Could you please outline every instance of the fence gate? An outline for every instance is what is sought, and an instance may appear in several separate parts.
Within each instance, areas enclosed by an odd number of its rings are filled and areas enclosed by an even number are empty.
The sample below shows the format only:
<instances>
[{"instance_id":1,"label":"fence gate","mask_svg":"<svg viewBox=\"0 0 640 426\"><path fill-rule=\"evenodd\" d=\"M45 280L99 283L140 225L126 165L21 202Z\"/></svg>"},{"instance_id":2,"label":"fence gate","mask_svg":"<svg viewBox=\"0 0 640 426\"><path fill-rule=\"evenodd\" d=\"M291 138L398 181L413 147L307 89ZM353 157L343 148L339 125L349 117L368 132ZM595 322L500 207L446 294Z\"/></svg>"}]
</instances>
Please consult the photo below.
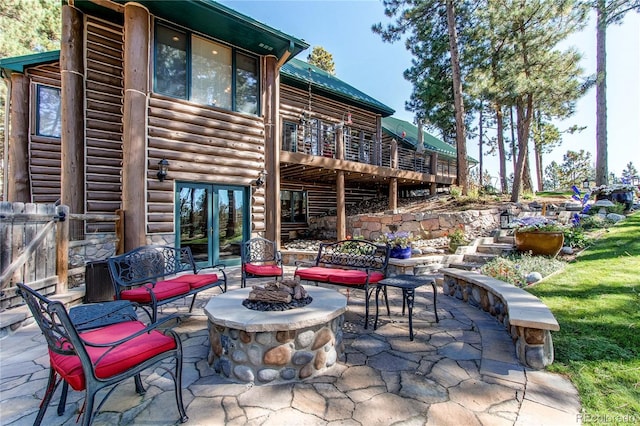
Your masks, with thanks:
<instances>
[{"instance_id":1,"label":"fence gate","mask_svg":"<svg viewBox=\"0 0 640 426\"><path fill-rule=\"evenodd\" d=\"M58 280L56 273L56 222L58 218L55 205L49 205L25 203L15 203L1 202L0 207L0 310L2 310L22 304L22 300L16 293L16 284L22 282L46 295L55 293Z\"/></svg>"}]
</instances>

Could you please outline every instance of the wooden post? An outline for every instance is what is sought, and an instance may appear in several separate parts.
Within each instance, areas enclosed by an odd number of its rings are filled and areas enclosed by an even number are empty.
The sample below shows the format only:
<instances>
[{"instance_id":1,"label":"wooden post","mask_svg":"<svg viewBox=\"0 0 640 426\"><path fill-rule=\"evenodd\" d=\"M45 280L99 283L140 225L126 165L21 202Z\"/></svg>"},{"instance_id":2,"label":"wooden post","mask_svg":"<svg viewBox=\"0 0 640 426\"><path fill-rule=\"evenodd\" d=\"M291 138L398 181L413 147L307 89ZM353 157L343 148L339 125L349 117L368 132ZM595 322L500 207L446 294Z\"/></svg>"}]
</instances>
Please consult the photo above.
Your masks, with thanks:
<instances>
[{"instance_id":1,"label":"wooden post","mask_svg":"<svg viewBox=\"0 0 640 426\"><path fill-rule=\"evenodd\" d=\"M277 57L267 56L264 62L265 66L264 93L263 97L265 101L263 110L265 122L265 168L267 172L265 186L265 238L274 241L279 249L281 238L280 197L280 179L279 160L280 156L279 123L279 70L277 66Z\"/></svg>"},{"instance_id":2,"label":"wooden post","mask_svg":"<svg viewBox=\"0 0 640 426\"><path fill-rule=\"evenodd\" d=\"M336 159L340 160L344 160L345 157L344 152L345 154L344 137L344 127L345 126L341 125L337 128L336 137Z\"/></svg>"},{"instance_id":3,"label":"wooden post","mask_svg":"<svg viewBox=\"0 0 640 426\"><path fill-rule=\"evenodd\" d=\"M147 103L149 59L148 55L150 19L148 10L136 3L126 3L124 11L124 94L123 117L123 148L122 205L126 226L126 232L124 238L124 250L128 251L146 244L146 176L147 172L146 155L146 113Z\"/></svg>"},{"instance_id":4,"label":"wooden post","mask_svg":"<svg viewBox=\"0 0 640 426\"><path fill-rule=\"evenodd\" d=\"M395 138L391 140L391 152L390 167L393 168L398 168L398 144Z\"/></svg>"},{"instance_id":5,"label":"wooden post","mask_svg":"<svg viewBox=\"0 0 640 426\"><path fill-rule=\"evenodd\" d=\"M337 240L344 240L346 237L346 213L345 190L345 173L342 169L337 171L336 182L337 204L337 216L336 220L337 230Z\"/></svg>"},{"instance_id":6,"label":"wooden post","mask_svg":"<svg viewBox=\"0 0 640 426\"><path fill-rule=\"evenodd\" d=\"M69 252L70 223L70 219L69 215L70 211L69 207L65 205L56 206L56 215L64 217L64 220L59 221L57 225L56 240L56 273L58 277L58 282L56 288L56 294L65 293L68 291L68 274Z\"/></svg>"},{"instance_id":7,"label":"wooden post","mask_svg":"<svg viewBox=\"0 0 640 426\"><path fill-rule=\"evenodd\" d=\"M62 8L62 26L60 59L61 81L61 204L68 206L70 212L80 214L84 213L85 176L84 121L84 78L83 41L83 20L82 13L77 9L65 4Z\"/></svg>"},{"instance_id":8,"label":"wooden post","mask_svg":"<svg viewBox=\"0 0 640 426\"><path fill-rule=\"evenodd\" d=\"M115 222L115 232L117 243L116 241L115 254L117 255L125 253L124 244L125 225L124 220L124 211L121 209L117 209L115 213L118 218Z\"/></svg>"},{"instance_id":9,"label":"wooden post","mask_svg":"<svg viewBox=\"0 0 640 426\"><path fill-rule=\"evenodd\" d=\"M433 152L431 153L430 164L431 173L433 176L437 176L437 172L438 156L437 152ZM437 183L434 181L430 183L430 195L435 195L437 192Z\"/></svg>"},{"instance_id":10,"label":"wooden post","mask_svg":"<svg viewBox=\"0 0 640 426\"><path fill-rule=\"evenodd\" d=\"M29 174L29 161L28 157L29 133L29 80L22 74L13 72L11 76L11 91L9 100L10 104L10 127L8 151L8 163L10 179L8 179L7 186L7 201L12 202L22 202L27 203L31 201Z\"/></svg>"},{"instance_id":11,"label":"wooden post","mask_svg":"<svg viewBox=\"0 0 640 426\"><path fill-rule=\"evenodd\" d=\"M390 179L389 190L389 210L391 210L395 212L397 209L398 187L398 181L396 177Z\"/></svg>"}]
</instances>

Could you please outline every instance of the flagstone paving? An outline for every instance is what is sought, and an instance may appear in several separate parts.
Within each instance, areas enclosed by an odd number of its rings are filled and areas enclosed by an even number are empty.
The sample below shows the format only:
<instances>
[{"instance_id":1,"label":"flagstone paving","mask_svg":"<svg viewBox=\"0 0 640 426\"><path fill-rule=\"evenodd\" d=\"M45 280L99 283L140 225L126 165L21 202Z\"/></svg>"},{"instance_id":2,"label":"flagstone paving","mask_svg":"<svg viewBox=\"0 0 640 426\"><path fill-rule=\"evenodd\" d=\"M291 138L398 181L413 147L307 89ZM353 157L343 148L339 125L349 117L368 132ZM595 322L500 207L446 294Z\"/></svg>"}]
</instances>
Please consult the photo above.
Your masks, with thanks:
<instances>
[{"instance_id":1,"label":"flagstone paving","mask_svg":"<svg viewBox=\"0 0 640 426\"><path fill-rule=\"evenodd\" d=\"M201 294L193 315L187 316L175 328L182 338L184 350L183 395L190 425L467 425L570 425L579 423L580 401L574 386L564 377L547 372L527 369L518 363L512 341L506 330L487 314L454 299L443 296L438 298L439 323L435 323L430 286L417 289L414 316L415 341L408 340L408 318L401 316L402 302L399 291L389 290L391 316L381 315L378 330L364 329L364 300L362 291L351 290L344 326L344 358L321 376L295 384L259 385L235 384L221 377L207 364L208 346L207 320L202 310L207 298ZM35 324L29 324L0 341L0 425L32 425L45 388L48 374L48 358L44 339ZM120 385L101 408L93 425L168 425L179 424L170 377L159 367L142 374L147 391L144 396L136 395L132 379ZM70 391L65 414L59 418L56 412L57 394L43 421L43 425L75 425L84 394ZM189 309L185 301L165 308L165 314L173 310L184 313ZM230 269L230 290L239 287L238 270ZM216 289L208 295L215 298Z\"/></svg>"}]
</instances>

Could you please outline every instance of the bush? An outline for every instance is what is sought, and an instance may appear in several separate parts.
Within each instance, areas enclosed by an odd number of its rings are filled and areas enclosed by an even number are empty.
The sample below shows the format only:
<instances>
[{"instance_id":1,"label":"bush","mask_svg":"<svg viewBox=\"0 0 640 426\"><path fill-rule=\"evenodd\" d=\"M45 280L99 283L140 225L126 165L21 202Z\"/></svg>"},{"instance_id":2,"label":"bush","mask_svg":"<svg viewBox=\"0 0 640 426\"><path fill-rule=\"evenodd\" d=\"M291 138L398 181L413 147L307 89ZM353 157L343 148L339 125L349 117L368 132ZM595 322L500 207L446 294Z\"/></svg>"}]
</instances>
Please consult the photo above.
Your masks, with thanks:
<instances>
[{"instance_id":1,"label":"bush","mask_svg":"<svg viewBox=\"0 0 640 426\"><path fill-rule=\"evenodd\" d=\"M572 227L564 228L564 245L574 248L584 248L590 244L591 238L586 235L582 226L576 226Z\"/></svg>"},{"instance_id":2,"label":"bush","mask_svg":"<svg viewBox=\"0 0 640 426\"><path fill-rule=\"evenodd\" d=\"M564 269L566 262L552 258L541 256L532 256L525 253L523 254L517 254L506 257L498 257L485 264L481 269L481 273L513 284L519 287L527 285L526 278L531 272L538 272L545 277L558 270Z\"/></svg>"}]
</instances>

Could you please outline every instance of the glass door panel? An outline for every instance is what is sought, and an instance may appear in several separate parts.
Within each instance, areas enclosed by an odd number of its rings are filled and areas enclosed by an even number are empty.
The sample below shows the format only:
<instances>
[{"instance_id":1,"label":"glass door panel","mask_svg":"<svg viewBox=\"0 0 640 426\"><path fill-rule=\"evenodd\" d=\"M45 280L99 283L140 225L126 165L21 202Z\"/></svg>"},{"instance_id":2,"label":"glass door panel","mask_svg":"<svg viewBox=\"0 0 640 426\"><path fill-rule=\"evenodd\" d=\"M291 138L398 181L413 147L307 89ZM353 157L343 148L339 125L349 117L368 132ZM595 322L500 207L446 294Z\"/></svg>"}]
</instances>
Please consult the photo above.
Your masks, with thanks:
<instances>
[{"instance_id":1,"label":"glass door panel","mask_svg":"<svg viewBox=\"0 0 640 426\"><path fill-rule=\"evenodd\" d=\"M217 208L217 221L218 225L217 234L218 238L219 261L227 265L236 265L240 264L241 258L241 246L244 236L245 212L244 191L240 189L226 188L216 188Z\"/></svg>"},{"instance_id":2,"label":"glass door panel","mask_svg":"<svg viewBox=\"0 0 640 426\"><path fill-rule=\"evenodd\" d=\"M190 247L195 260L198 262L207 262L209 259L210 233L209 216L209 192L206 187L190 186L183 186L179 188L179 216L178 220L179 232L178 243L180 247Z\"/></svg>"}]
</instances>

